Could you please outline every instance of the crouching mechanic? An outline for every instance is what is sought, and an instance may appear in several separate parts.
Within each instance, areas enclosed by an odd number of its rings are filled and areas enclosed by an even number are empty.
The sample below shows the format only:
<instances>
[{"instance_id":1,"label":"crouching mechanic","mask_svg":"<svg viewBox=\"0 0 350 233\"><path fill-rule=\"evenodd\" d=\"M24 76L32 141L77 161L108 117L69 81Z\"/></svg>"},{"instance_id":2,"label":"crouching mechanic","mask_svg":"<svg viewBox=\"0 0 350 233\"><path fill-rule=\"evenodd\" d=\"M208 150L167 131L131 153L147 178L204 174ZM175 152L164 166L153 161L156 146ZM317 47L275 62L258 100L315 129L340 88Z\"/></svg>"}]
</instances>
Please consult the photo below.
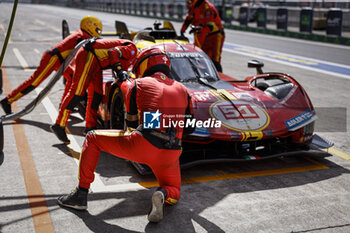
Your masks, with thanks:
<instances>
[{"instance_id":1,"label":"crouching mechanic","mask_svg":"<svg viewBox=\"0 0 350 233\"><path fill-rule=\"evenodd\" d=\"M27 80L22 83L15 89L10 93L0 102L2 107L6 114L12 114L11 104L19 99L33 90L43 82L53 71L57 71L61 65L77 44L83 40L87 39L91 37L100 37L102 29L102 23L97 17L93 16L86 16L81 19L80 25L81 30L77 30L74 34L68 36L62 41L54 46L43 54L39 65L36 70ZM67 93L70 85L73 73L73 69L69 66L63 74L67 81L65 87L66 87L62 98L62 100Z\"/></svg>"},{"instance_id":2,"label":"crouching mechanic","mask_svg":"<svg viewBox=\"0 0 350 233\"><path fill-rule=\"evenodd\" d=\"M89 131L96 128L97 122L97 113L98 107L103 96L102 84L103 80L102 75L102 70L119 67L126 69L136 57L138 51L135 45L129 40L113 40L97 39L93 38L90 43L79 49L75 58L76 66L71 85L60 106L59 112L55 124L51 126L51 130L63 143L70 143L65 131L66 126L71 113L74 108L84 96L87 90L88 93L86 115L85 116L86 126L84 131L85 135Z\"/></svg>"},{"instance_id":3,"label":"crouching mechanic","mask_svg":"<svg viewBox=\"0 0 350 233\"><path fill-rule=\"evenodd\" d=\"M94 173L99 157L101 150L121 158L145 164L151 168L157 179L160 186L152 195L152 208L148 215L148 220L152 222L158 222L162 220L163 216L163 207L164 203L171 205L176 204L180 197L181 176L180 174L179 157L181 153L181 140L184 129L178 125L174 128L166 128L161 125L159 129L146 129L143 125L144 120L141 116L147 113L152 112L153 117L159 119L160 115L165 116L173 116L173 121L183 121L186 114L191 115L191 102L186 88L181 84L167 77L170 70L170 61L166 54L157 48L143 50L136 59L133 71L137 78L129 88L126 99L127 123L129 127L137 127L135 131L111 130L98 130L90 131L86 137L80 159L79 174L79 186L71 194L59 197L58 202L60 205L80 210L87 209L87 197L90 186L94 179Z\"/></svg>"},{"instance_id":4,"label":"crouching mechanic","mask_svg":"<svg viewBox=\"0 0 350 233\"><path fill-rule=\"evenodd\" d=\"M223 26L219 14L214 5L207 0L187 0L188 13L182 25L181 30L182 36L190 24L198 28L199 29L194 31L194 44L202 49L210 58L213 62L219 72L222 72L221 60L221 56L223 44L225 39L225 35Z\"/></svg>"}]
</instances>

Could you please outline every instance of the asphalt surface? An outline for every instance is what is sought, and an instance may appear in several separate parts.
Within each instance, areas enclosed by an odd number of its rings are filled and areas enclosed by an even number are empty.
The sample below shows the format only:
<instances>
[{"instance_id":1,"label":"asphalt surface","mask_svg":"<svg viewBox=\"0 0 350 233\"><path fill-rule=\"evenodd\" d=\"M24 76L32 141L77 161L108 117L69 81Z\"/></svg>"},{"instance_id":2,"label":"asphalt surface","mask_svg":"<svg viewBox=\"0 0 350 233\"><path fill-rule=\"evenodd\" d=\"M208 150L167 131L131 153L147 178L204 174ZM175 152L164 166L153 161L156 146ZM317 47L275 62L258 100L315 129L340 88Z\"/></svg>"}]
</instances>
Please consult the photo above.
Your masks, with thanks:
<instances>
[{"instance_id":1,"label":"asphalt surface","mask_svg":"<svg viewBox=\"0 0 350 233\"><path fill-rule=\"evenodd\" d=\"M81 133L84 127L83 119L77 113L73 115L68 127L72 143L68 147L63 144L50 132L49 127L57 116L57 111L64 85L60 81L49 95L33 112L14 122L4 124L5 144L4 149L5 159L0 168L0 232L345 232L350 232L350 168L349 117L350 79L341 69L348 69L350 58L349 47L325 44L226 30L226 45L233 44L241 49L225 47L222 64L225 73L239 79L252 75L256 72L247 68L247 60L260 58L265 64L264 70L288 72L303 85L320 115L316 125L316 133L333 142L332 157L317 160L303 157L282 158L263 161L199 166L182 171L183 183L181 192L182 196L178 204L165 210L165 219L159 224L149 224L146 217L151 204L151 196L156 186L152 175L140 176L128 162L106 154L101 154L96 172L97 177L90 191L88 211L81 212L60 208L56 202L58 196L70 192L77 184L78 158L84 138ZM112 31L116 20L125 21L132 31L153 25L154 20L106 13L45 6L19 4L11 38L3 64L4 80L4 95L28 78L38 64L44 51L61 40L61 21L64 17L69 23L72 31L78 27L80 18L91 13L102 19L105 31ZM0 42L2 47L12 8L11 4L0 3ZM287 58L293 54L304 61L312 59L334 65L334 70L328 71L317 66L305 67L298 61ZM18 112L35 97L37 92L33 91L14 104L13 109ZM278 52L281 60L274 60L271 55ZM45 87L46 81L39 87ZM179 29L180 23L174 26Z\"/></svg>"}]
</instances>

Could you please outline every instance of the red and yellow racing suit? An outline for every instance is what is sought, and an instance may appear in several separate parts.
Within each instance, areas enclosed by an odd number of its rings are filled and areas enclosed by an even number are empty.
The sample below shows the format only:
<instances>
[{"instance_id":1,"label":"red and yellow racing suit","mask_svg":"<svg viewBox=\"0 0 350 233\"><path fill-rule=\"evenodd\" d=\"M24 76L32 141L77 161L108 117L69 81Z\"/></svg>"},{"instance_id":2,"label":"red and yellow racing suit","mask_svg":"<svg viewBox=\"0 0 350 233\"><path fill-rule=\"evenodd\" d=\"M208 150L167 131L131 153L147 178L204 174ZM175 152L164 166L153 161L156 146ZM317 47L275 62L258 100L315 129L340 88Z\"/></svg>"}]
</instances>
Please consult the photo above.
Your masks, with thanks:
<instances>
[{"instance_id":1,"label":"red and yellow racing suit","mask_svg":"<svg viewBox=\"0 0 350 233\"><path fill-rule=\"evenodd\" d=\"M190 24L194 26L199 26L203 27L194 33L194 44L202 49L211 59L220 72L222 72L221 65L220 67L222 49L225 38L225 35L222 23L218 12L213 4L206 0L198 0L193 7L191 6L183 24L182 23L181 33L184 33Z\"/></svg>"},{"instance_id":2,"label":"red and yellow racing suit","mask_svg":"<svg viewBox=\"0 0 350 233\"><path fill-rule=\"evenodd\" d=\"M85 119L86 123L86 127L92 128L96 127L97 121L97 112L99 104L102 99L102 70L110 68L117 63L120 63L125 70L129 66L130 62L137 54L137 48L130 40L113 40L97 39L97 40L85 46L78 51L75 60L76 66L72 81L68 91L61 104L58 116L56 120L56 124L65 127L72 111L74 108L85 94L87 89L88 94L87 101L87 106Z\"/></svg>"},{"instance_id":3,"label":"red and yellow racing suit","mask_svg":"<svg viewBox=\"0 0 350 233\"><path fill-rule=\"evenodd\" d=\"M43 82L53 71L57 71L63 62L71 52L77 44L83 40L90 38L89 34L79 29L78 31L70 35L50 49L44 52L39 65L34 73L25 81L10 93L6 97L10 104L16 101L28 93L33 90ZM62 97L63 98L66 94L71 83L73 73L73 69L69 66L63 74L67 81L65 91Z\"/></svg>"},{"instance_id":4,"label":"red and yellow racing suit","mask_svg":"<svg viewBox=\"0 0 350 233\"><path fill-rule=\"evenodd\" d=\"M111 130L98 130L90 131L86 137L80 160L79 173L79 186L83 188L89 189L91 183L94 179L94 173L101 150L121 158L148 165L152 170L158 180L159 186L167 191L166 203L171 205L176 204L180 197L181 179L179 161L179 157L181 153L181 141L183 130L178 123L176 127L168 128L161 124L159 129L146 129L142 127L143 123L143 115L148 112L157 112L161 113L160 119L176 121L184 121L185 114L192 114L191 102L186 88L181 84L167 77L162 72L158 72L150 76L135 80L128 91L126 101L127 121L128 125L140 124L135 131Z\"/></svg>"}]
</instances>

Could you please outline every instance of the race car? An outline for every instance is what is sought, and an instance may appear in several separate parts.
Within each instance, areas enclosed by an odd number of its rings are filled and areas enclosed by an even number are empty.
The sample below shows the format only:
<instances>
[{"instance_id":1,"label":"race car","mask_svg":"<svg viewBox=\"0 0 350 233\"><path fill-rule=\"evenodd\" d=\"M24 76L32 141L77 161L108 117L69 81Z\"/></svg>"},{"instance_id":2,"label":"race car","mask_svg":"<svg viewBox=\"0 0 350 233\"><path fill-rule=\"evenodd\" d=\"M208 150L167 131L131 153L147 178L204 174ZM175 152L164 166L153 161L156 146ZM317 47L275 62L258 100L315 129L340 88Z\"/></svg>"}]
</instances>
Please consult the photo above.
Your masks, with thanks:
<instances>
[{"instance_id":1,"label":"race car","mask_svg":"<svg viewBox=\"0 0 350 233\"><path fill-rule=\"evenodd\" d=\"M304 155L316 157L332 156L323 149L330 148L333 144L314 134L314 125L317 118L315 110L304 88L292 76L282 73L266 73L262 71L263 63L258 61L248 61L248 67L256 68L258 74L247 77L243 80L238 80L218 72L209 57L199 48L190 43L188 39L177 35L171 23L164 22L162 29L157 21L152 28L147 28L138 32L130 33L124 23L116 21L116 32L114 36L132 39L138 48L153 47L159 47L168 54L171 64L170 78L182 83L187 87L193 103L194 117L191 126L195 128L194 132L183 137L183 150L180 160L181 167L186 168L197 164L221 162L233 162L296 155ZM99 128L126 129L124 118L125 112L124 101L128 88L133 81L133 73L130 78L123 82L115 82L115 78L111 71L104 72L103 89L104 93L103 100L99 107ZM64 71L63 65L55 77L36 99L21 112L1 118L0 127L4 121L14 119L30 112L48 92ZM141 174L146 174L151 172L147 167L141 164L133 163ZM81 114L84 115L85 105L84 100L80 105ZM69 34L68 24L66 29L63 36ZM67 61L72 61L74 53L72 53ZM83 46L83 40L79 46ZM74 52L80 48L76 47Z\"/></svg>"},{"instance_id":2,"label":"race car","mask_svg":"<svg viewBox=\"0 0 350 233\"><path fill-rule=\"evenodd\" d=\"M332 144L318 136L313 134L315 121L317 117L311 101L303 87L292 76L282 73L266 73L262 71L263 63L255 60L248 62L248 66L256 69L258 73L242 80L238 80L216 71L215 67L209 57L199 48L190 43L185 39L178 36L173 28L167 24L160 28L160 24L156 23L153 28L146 28L133 36L133 40L138 48L157 47L167 52L171 62L171 69L170 78L182 83L187 87L192 99L194 111L194 121L190 124L196 128L192 134L183 137L183 152L180 158L181 168L206 163L253 160L293 155L305 155L317 157L325 157L331 155L321 149L331 147ZM119 85L115 83L111 73L104 73L104 99L100 107L99 114L105 127L125 129L124 116L125 112L124 99L129 86L133 82L133 77ZM133 163L142 175L150 172L147 167L141 164Z\"/></svg>"}]
</instances>

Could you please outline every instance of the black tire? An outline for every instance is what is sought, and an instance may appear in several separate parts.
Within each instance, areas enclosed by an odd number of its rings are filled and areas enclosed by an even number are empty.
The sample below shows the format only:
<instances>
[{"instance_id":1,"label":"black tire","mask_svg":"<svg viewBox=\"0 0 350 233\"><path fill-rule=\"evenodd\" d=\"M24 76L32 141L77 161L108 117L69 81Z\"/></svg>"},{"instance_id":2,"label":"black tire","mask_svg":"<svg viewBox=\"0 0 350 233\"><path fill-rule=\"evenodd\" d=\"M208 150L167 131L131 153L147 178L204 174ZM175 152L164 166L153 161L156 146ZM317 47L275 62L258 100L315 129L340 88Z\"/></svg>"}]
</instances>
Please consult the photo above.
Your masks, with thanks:
<instances>
[{"instance_id":1,"label":"black tire","mask_svg":"<svg viewBox=\"0 0 350 233\"><path fill-rule=\"evenodd\" d=\"M125 116L125 108L124 99L121 90L118 88L117 88L114 93L112 99L110 107L110 125L109 123L110 129L119 129L124 130L126 129Z\"/></svg>"}]
</instances>

